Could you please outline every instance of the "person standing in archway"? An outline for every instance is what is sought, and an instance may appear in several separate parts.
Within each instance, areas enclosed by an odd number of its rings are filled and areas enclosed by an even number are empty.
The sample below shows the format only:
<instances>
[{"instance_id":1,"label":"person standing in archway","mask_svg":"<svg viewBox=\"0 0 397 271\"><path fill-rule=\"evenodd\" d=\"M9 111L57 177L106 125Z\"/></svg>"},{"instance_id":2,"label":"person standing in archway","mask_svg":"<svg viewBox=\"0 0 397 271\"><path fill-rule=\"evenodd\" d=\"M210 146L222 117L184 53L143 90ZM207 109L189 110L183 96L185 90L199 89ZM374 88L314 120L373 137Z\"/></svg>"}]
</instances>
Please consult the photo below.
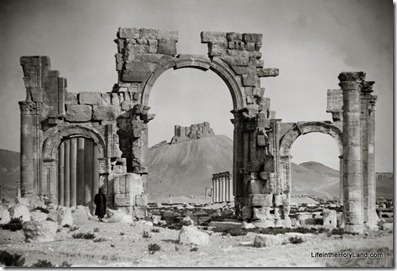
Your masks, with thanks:
<instances>
[{"instance_id":1,"label":"person standing in archway","mask_svg":"<svg viewBox=\"0 0 397 271\"><path fill-rule=\"evenodd\" d=\"M95 215L97 215L99 219L99 221L103 222L103 220L102 220L106 213L106 197L104 193L103 188L99 188L99 190L98 194L96 194L94 198L94 202L96 206Z\"/></svg>"}]
</instances>

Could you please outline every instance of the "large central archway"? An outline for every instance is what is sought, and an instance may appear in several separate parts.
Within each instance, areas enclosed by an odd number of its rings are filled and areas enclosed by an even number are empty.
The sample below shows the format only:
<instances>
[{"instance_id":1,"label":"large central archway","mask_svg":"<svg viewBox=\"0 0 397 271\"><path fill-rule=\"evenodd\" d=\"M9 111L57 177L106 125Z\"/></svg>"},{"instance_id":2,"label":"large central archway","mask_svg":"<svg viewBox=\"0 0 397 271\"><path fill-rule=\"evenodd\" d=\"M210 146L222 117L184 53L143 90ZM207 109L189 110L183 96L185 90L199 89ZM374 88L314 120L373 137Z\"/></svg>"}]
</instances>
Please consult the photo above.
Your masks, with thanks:
<instances>
[{"instance_id":1,"label":"large central archway","mask_svg":"<svg viewBox=\"0 0 397 271\"><path fill-rule=\"evenodd\" d=\"M246 104L244 99L244 95L242 91L242 85L236 80L235 75L225 62L219 59L211 60L207 56L178 55L178 56L159 65L156 68L152 73L144 85L142 92L142 98L141 103L144 105L149 105L149 99L152 87L161 74L163 74L166 70L171 69L192 68L206 71L210 70L216 73L224 81L228 88L232 97L233 103L233 110L239 110L245 108Z\"/></svg>"}]
</instances>

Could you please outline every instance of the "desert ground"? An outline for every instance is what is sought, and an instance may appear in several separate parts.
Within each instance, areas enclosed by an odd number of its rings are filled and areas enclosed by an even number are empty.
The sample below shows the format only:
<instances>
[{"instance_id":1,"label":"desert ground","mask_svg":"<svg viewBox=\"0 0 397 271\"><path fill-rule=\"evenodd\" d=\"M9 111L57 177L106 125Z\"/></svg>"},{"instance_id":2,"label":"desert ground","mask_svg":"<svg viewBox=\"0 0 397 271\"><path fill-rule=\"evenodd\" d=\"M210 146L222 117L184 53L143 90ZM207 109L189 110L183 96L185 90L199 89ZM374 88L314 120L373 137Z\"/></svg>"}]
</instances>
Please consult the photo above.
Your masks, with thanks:
<instances>
[{"instance_id":1,"label":"desert ground","mask_svg":"<svg viewBox=\"0 0 397 271\"><path fill-rule=\"evenodd\" d=\"M393 256L393 234L391 230L383 230L366 233L362 235L320 233L316 234L296 234L303 242L294 244L290 242L291 233L276 235L283 240L283 244L267 247L254 247L256 232L249 232L244 235L233 236L225 231L217 231L208 227L198 227L209 235L209 245L195 245L179 242L180 229L171 229L154 225L150 219L123 223L111 223L111 219L106 218L101 223L96 216L90 216L84 221L74 220L74 225L70 226L59 227L54 241L38 243L26 243L23 230L13 231L0 229L0 251L5 251L13 255L20 254L25 260L23 267L31 267L41 261L49 266L86 267L232 267L364 267L392 267L394 263ZM315 257L316 252L346 252L361 253L360 258L335 258ZM96 236L91 239L77 239L73 237L77 233L91 233ZM157 244L160 248L151 251L147 248L153 244ZM227 228L228 222L223 222Z\"/></svg>"}]
</instances>

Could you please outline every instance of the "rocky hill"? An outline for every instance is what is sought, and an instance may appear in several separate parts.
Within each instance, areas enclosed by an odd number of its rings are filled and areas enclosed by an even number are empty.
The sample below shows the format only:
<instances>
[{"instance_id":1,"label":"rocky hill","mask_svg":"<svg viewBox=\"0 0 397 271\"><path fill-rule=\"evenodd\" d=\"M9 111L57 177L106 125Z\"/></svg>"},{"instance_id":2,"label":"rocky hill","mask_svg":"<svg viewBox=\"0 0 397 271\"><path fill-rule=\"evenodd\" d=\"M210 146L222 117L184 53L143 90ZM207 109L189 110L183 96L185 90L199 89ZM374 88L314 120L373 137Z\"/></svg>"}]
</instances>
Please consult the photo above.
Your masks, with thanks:
<instances>
[{"instance_id":1,"label":"rocky hill","mask_svg":"<svg viewBox=\"0 0 397 271\"><path fill-rule=\"evenodd\" d=\"M339 197L339 171L335 170L317 162L309 161L311 162L306 162L299 165L294 163L291 164L292 186L292 195L314 195L320 197Z\"/></svg>"},{"instance_id":2,"label":"rocky hill","mask_svg":"<svg viewBox=\"0 0 397 271\"><path fill-rule=\"evenodd\" d=\"M223 135L215 135L217 136L205 137L199 139L182 142L175 144L168 144L164 142L156 145L149 149L149 180L147 186L148 194L161 194L166 195L171 194L175 196L182 195L204 195L205 187L211 187L212 181L212 174L224 171L231 171L233 158L233 145L232 140Z\"/></svg>"}]
</instances>

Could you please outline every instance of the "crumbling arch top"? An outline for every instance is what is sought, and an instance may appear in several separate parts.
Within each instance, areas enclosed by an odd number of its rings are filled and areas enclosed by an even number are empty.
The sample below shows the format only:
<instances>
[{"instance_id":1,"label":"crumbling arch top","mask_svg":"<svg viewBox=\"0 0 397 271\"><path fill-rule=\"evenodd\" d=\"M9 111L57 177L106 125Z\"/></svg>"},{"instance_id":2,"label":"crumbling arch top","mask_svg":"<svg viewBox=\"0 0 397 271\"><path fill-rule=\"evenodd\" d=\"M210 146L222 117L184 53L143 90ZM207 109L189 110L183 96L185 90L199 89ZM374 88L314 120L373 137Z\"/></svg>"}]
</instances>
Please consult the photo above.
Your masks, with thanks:
<instances>
[{"instance_id":1,"label":"crumbling arch top","mask_svg":"<svg viewBox=\"0 0 397 271\"><path fill-rule=\"evenodd\" d=\"M298 122L294 124L292 128L287 131L281 138L280 143L280 156L290 156L290 152L292 145L299 136L304 135L310 133L317 132L329 135L334 138L338 146L339 152L341 157L343 155L343 151L342 132L339 128L332 123L327 121L313 121L309 122Z\"/></svg>"},{"instance_id":2,"label":"crumbling arch top","mask_svg":"<svg viewBox=\"0 0 397 271\"><path fill-rule=\"evenodd\" d=\"M199 55L178 55L178 56L163 62L153 71L144 85L142 93L142 98L141 103L148 106L148 103L152 87L161 74L169 69L194 68L204 71L211 70L217 74L224 81L228 88L232 97L233 105L233 110L239 110L246 107L244 96L241 89L242 87L236 79L234 74L227 64L220 59L213 58L211 61L208 57Z\"/></svg>"}]
</instances>

